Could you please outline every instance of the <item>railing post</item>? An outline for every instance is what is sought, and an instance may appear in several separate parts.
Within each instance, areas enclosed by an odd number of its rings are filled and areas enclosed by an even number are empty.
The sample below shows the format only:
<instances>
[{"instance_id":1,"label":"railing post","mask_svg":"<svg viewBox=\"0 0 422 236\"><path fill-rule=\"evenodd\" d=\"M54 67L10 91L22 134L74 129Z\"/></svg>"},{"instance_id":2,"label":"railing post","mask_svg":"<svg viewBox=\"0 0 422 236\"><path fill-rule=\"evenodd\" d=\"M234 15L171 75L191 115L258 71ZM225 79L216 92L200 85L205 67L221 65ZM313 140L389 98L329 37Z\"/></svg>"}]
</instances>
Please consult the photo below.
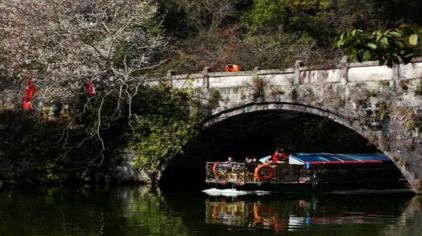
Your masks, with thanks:
<instances>
[{"instance_id":1,"label":"railing post","mask_svg":"<svg viewBox=\"0 0 422 236\"><path fill-rule=\"evenodd\" d=\"M253 80L258 79L258 75L259 67L254 67L253 72L252 70L252 75L251 79Z\"/></svg>"},{"instance_id":2,"label":"railing post","mask_svg":"<svg viewBox=\"0 0 422 236\"><path fill-rule=\"evenodd\" d=\"M166 85L170 87L171 88L173 88L172 71L173 70L168 70L166 76Z\"/></svg>"},{"instance_id":3,"label":"railing post","mask_svg":"<svg viewBox=\"0 0 422 236\"><path fill-rule=\"evenodd\" d=\"M202 88L204 89L208 89L209 87L209 75L208 77L209 69L211 68L207 67L204 67L203 71L202 72L203 79Z\"/></svg>"},{"instance_id":4,"label":"railing post","mask_svg":"<svg viewBox=\"0 0 422 236\"><path fill-rule=\"evenodd\" d=\"M348 58L347 56L343 56L341 59L340 64L340 80L342 84L347 84L348 82L348 71L349 67L348 62Z\"/></svg>"},{"instance_id":5,"label":"railing post","mask_svg":"<svg viewBox=\"0 0 422 236\"><path fill-rule=\"evenodd\" d=\"M303 65L303 61L299 60L296 60L295 64L294 73L295 74L293 84L295 85L299 85L300 83L300 66L301 68L304 64Z\"/></svg>"},{"instance_id":6,"label":"railing post","mask_svg":"<svg viewBox=\"0 0 422 236\"><path fill-rule=\"evenodd\" d=\"M400 64L394 63L393 64L391 69L392 71L392 79L391 77L392 83L390 84L393 90L393 91L397 91L399 80L399 70Z\"/></svg>"}]
</instances>

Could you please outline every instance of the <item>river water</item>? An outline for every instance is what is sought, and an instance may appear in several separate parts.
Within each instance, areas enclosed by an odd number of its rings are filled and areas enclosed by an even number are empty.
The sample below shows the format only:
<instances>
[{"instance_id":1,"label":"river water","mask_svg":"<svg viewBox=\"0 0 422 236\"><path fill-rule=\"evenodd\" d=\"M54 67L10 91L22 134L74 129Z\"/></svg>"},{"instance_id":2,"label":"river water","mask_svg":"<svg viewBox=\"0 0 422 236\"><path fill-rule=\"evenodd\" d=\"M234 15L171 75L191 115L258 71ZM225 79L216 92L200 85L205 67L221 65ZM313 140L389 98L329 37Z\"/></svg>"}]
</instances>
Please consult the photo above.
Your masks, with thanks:
<instances>
[{"instance_id":1,"label":"river water","mask_svg":"<svg viewBox=\"0 0 422 236\"><path fill-rule=\"evenodd\" d=\"M165 192L155 191L145 187L130 187L84 187L37 189L0 189L0 236L15 235L114 235L118 236L129 235L210 235L214 236L233 235L334 235L338 236L345 235L391 235L398 236L403 235L422 236L422 197L395 195L361 196L301 196L272 194L263 196L249 195L234 197L209 196L200 192Z\"/></svg>"}]
</instances>

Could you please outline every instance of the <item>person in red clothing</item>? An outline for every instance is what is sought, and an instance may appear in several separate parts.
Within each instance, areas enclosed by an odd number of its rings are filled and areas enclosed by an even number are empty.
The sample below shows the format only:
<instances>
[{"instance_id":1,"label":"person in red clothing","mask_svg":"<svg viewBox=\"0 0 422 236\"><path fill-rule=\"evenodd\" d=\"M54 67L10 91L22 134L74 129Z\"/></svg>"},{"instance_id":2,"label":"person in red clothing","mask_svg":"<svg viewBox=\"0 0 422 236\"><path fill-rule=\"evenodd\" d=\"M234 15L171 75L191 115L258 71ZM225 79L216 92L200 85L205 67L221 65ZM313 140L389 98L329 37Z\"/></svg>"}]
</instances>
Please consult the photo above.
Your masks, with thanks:
<instances>
[{"instance_id":1,"label":"person in red clothing","mask_svg":"<svg viewBox=\"0 0 422 236\"><path fill-rule=\"evenodd\" d=\"M287 162L288 160L288 155L284 150L284 149L280 147L280 148L277 149L271 158L270 161L274 163Z\"/></svg>"},{"instance_id":2,"label":"person in red clothing","mask_svg":"<svg viewBox=\"0 0 422 236\"><path fill-rule=\"evenodd\" d=\"M240 66L236 64L227 64L224 69L226 73L227 72L239 72L240 70Z\"/></svg>"},{"instance_id":3,"label":"person in red clothing","mask_svg":"<svg viewBox=\"0 0 422 236\"><path fill-rule=\"evenodd\" d=\"M289 158L289 154L282 148L280 148L279 151L281 155L281 160L285 162L288 162Z\"/></svg>"}]
</instances>

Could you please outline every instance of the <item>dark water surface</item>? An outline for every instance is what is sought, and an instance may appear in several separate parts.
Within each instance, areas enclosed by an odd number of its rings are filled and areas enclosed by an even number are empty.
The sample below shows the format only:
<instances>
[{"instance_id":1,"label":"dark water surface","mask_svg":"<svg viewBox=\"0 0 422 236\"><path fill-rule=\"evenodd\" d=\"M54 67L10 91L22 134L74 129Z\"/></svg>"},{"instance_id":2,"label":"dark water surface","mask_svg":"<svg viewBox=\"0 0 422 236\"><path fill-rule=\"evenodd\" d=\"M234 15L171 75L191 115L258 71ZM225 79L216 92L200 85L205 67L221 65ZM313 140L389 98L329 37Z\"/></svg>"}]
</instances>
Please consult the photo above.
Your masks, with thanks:
<instances>
[{"instance_id":1,"label":"dark water surface","mask_svg":"<svg viewBox=\"0 0 422 236\"><path fill-rule=\"evenodd\" d=\"M168 193L153 191L145 187L77 188L28 189L0 189L0 235L118 235L210 235L214 236L231 235L340 235L403 235L422 236L422 197L416 197L395 195L363 196L297 196L275 195L258 197L254 196L246 196L234 198L226 197L209 197L201 193L172 192Z\"/></svg>"}]
</instances>

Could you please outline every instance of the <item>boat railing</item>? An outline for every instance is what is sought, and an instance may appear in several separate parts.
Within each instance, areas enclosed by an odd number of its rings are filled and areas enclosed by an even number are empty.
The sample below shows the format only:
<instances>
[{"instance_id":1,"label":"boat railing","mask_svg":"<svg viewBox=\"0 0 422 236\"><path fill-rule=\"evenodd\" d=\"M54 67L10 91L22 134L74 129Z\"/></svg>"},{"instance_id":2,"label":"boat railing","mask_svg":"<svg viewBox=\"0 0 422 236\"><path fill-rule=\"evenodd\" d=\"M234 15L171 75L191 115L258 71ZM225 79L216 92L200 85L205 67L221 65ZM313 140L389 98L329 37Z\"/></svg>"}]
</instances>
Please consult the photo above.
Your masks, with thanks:
<instances>
[{"instance_id":1,"label":"boat railing","mask_svg":"<svg viewBox=\"0 0 422 236\"><path fill-rule=\"evenodd\" d=\"M288 163L252 163L230 162L206 162L206 183L218 183L237 184L242 185L248 183L271 182L277 182L281 181L281 179L287 177L286 173L290 170ZM257 176L261 173L266 174L265 178L259 178L263 176ZM264 165L268 169L261 169ZM256 170L260 167L259 171ZM263 173L265 172L271 172L269 173Z\"/></svg>"}]
</instances>

